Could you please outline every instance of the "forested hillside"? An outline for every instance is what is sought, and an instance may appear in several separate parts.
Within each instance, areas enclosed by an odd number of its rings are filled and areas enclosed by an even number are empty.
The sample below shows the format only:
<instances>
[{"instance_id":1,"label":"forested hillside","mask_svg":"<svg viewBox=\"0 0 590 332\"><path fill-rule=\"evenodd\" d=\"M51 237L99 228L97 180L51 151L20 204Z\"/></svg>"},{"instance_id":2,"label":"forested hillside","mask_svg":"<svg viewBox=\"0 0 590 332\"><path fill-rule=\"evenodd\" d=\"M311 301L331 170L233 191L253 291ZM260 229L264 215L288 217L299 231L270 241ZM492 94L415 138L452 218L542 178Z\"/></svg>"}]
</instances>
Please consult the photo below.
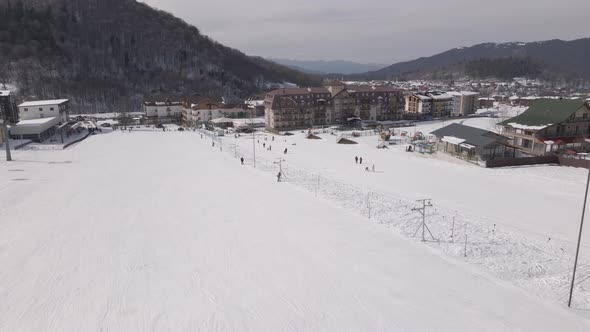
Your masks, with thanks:
<instances>
[{"instance_id":1,"label":"forested hillside","mask_svg":"<svg viewBox=\"0 0 590 332\"><path fill-rule=\"evenodd\" d=\"M590 38L568 41L554 40L526 43L515 42L509 43L485 43L472 46L452 49L432 56L394 64L381 70L350 76L355 79L383 79L428 78L455 78L463 76L467 78L491 78L508 79L525 76L532 78L539 78L565 84L577 85L581 83L590 81L590 63L587 59L590 52Z\"/></svg>"},{"instance_id":2,"label":"forested hillside","mask_svg":"<svg viewBox=\"0 0 590 332\"><path fill-rule=\"evenodd\" d=\"M187 95L196 93L223 95L228 98L245 96L260 91L265 82L289 81L304 85L316 84L315 78L260 58L249 57L238 51L224 46L201 34L198 29L169 14L132 0L0 0L0 83L16 84L21 99L66 97L73 99L75 109L91 112L133 110L138 108L143 97L156 94L177 95Z\"/></svg>"}]
</instances>

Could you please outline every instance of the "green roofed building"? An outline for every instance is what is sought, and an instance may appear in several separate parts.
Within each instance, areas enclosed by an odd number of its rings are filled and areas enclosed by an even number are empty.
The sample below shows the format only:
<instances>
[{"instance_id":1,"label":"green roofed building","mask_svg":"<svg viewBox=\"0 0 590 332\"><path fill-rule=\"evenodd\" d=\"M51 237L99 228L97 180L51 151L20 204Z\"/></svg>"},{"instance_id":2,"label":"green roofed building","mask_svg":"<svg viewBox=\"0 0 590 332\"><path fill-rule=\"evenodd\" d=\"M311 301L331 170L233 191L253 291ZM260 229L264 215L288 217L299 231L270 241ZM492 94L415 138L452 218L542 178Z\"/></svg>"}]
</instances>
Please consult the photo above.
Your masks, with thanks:
<instances>
[{"instance_id":1,"label":"green roofed building","mask_svg":"<svg viewBox=\"0 0 590 332\"><path fill-rule=\"evenodd\" d=\"M566 149L583 150L587 147L586 138L590 138L590 107L587 102L580 100L550 99L538 99L526 111L517 116L500 123L504 130L503 134L509 138L509 143L527 153L534 155L544 155L554 152L562 151Z\"/></svg>"}]
</instances>

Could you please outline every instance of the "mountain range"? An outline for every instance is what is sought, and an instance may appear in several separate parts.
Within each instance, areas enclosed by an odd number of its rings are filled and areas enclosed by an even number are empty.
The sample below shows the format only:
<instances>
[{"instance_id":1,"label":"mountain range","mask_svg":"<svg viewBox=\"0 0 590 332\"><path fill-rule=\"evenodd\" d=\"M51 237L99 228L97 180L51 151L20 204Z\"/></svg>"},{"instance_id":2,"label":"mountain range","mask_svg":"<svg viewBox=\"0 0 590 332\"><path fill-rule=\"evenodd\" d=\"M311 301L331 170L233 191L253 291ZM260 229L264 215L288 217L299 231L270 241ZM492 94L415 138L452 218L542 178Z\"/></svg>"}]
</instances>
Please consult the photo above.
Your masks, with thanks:
<instances>
[{"instance_id":1,"label":"mountain range","mask_svg":"<svg viewBox=\"0 0 590 332\"><path fill-rule=\"evenodd\" d=\"M387 80L396 79L427 78L440 78L454 79L462 77L469 78L512 78L516 75L549 80L563 80L567 81L590 80L590 62L588 58L590 51L590 37L571 41L553 40L525 43L520 42L500 43L484 43L468 47L455 48L432 56L419 58L411 61L400 62L382 69L361 74L349 75L351 79Z\"/></svg>"},{"instance_id":2,"label":"mountain range","mask_svg":"<svg viewBox=\"0 0 590 332\"><path fill-rule=\"evenodd\" d=\"M71 98L74 111L92 112L138 110L144 96L157 95L179 96L195 94L224 96L229 100L242 98L262 91L266 83L289 81L303 86L319 84L320 79L258 57L248 56L237 50L226 47L201 34L198 29L167 13L133 0L0 0L0 83L16 84L21 99L49 98Z\"/></svg>"},{"instance_id":3,"label":"mountain range","mask_svg":"<svg viewBox=\"0 0 590 332\"><path fill-rule=\"evenodd\" d=\"M363 73L378 70L388 66L384 64L366 64L343 60L318 60L314 61L306 60L297 60L289 59L271 58L272 61L309 74L319 75L334 74L345 74L343 75Z\"/></svg>"},{"instance_id":4,"label":"mountain range","mask_svg":"<svg viewBox=\"0 0 590 332\"><path fill-rule=\"evenodd\" d=\"M375 66L345 61L300 61L276 59L272 61L250 56L221 44L200 33L197 28L168 13L153 8L143 3L132 0L0 0L0 83L16 86L20 100L64 98L72 99L72 110L87 112L111 112L140 110L143 98L156 95L183 96L199 94L222 96L231 101L264 92L269 83L291 82L301 86L321 85L321 78L342 78L354 80L386 80L420 78L454 80L464 78L495 78L510 79L517 76L574 83L590 82L590 38L568 41L556 40L528 43L486 43L464 48L456 48L436 55L398 63L379 69Z\"/></svg>"}]
</instances>

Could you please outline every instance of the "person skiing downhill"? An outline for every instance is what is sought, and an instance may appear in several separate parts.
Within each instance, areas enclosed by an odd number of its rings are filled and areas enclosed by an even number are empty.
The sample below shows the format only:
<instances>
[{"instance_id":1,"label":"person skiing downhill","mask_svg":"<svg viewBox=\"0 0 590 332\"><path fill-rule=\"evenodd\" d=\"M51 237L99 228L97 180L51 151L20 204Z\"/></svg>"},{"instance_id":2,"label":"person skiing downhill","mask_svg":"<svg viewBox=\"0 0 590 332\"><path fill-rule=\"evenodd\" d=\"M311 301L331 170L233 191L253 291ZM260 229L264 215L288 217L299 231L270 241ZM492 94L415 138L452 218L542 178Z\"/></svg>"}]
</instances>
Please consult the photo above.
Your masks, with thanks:
<instances>
[{"instance_id":1,"label":"person skiing downhill","mask_svg":"<svg viewBox=\"0 0 590 332\"><path fill-rule=\"evenodd\" d=\"M281 179L282 175L280 171L277 175L277 182L281 182Z\"/></svg>"},{"instance_id":2,"label":"person skiing downhill","mask_svg":"<svg viewBox=\"0 0 590 332\"><path fill-rule=\"evenodd\" d=\"M242 156L240 160L241 160L241 165L244 165L244 159Z\"/></svg>"},{"instance_id":3,"label":"person skiing downhill","mask_svg":"<svg viewBox=\"0 0 590 332\"><path fill-rule=\"evenodd\" d=\"M361 156L359 159L360 164L362 165L363 161L363 159Z\"/></svg>"},{"instance_id":4,"label":"person skiing downhill","mask_svg":"<svg viewBox=\"0 0 590 332\"><path fill-rule=\"evenodd\" d=\"M358 156L355 156L355 163L358 164L359 160Z\"/></svg>"}]
</instances>

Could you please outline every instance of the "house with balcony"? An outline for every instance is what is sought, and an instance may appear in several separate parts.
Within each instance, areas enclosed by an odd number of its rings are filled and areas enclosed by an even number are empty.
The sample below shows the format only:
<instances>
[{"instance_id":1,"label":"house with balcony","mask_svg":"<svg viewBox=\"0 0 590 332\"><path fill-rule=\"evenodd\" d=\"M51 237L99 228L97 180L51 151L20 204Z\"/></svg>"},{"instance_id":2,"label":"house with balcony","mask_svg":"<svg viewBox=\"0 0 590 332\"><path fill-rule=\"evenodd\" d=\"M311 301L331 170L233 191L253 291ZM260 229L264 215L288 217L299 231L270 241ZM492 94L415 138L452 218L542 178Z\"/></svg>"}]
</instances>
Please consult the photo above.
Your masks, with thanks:
<instances>
[{"instance_id":1,"label":"house with balcony","mask_svg":"<svg viewBox=\"0 0 590 332\"><path fill-rule=\"evenodd\" d=\"M530 155L540 156L569 149L573 149L582 151L588 148L586 139L590 137L590 106L586 101L580 100L552 99L538 99L526 111L515 117L499 123L503 129L503 134L508 138L511 145Z\"/></svg>"},{"instance_id":2,"label":"house with balcony","mask_svg":"<svg viewBox=\"0 0 590 332\"><path fill-rule=\"evenodd\" d=\"M183 107L182 98L178 98L162 96L153 96L145 99L143 104L145 116L150 122L171 123L179 123L182 118L182 111Z\"/></svg>"},{"instance_id":3,"label":"house with balcony","mask_svg":"<svg viewBox=\"0 0 590 332\"><path fill-rule=\"evenodd\" d=\"M472 161L486 161L498 158L504 158L507 151L507 138L496 133L481 129L472 127L457 123L452 124L430 133L436 137L436 147L438 152L449 154L464 159Z\"/></svg>"}]
</instances>

